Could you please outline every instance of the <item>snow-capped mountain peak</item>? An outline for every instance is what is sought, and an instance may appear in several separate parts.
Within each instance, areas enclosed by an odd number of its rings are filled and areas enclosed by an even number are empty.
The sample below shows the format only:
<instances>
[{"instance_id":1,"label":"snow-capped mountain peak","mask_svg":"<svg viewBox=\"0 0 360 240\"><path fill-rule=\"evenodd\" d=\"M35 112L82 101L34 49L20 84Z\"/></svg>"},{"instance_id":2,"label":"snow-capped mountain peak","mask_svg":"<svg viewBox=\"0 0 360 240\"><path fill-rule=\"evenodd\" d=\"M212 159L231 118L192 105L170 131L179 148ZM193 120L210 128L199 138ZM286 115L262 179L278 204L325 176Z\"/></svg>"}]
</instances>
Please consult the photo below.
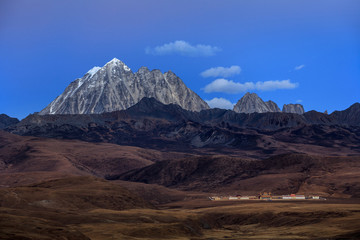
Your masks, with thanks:
<instances>
[{"instance_id":1,"label":"snow-capped mountain peak","mask_svg":"<svg viewBox=\"0 0 360 240\"><path fill-rule=\"evenodd\" d=\"M114 58L102 67L95 67L91 69L81 78L77 79L68 86L64 92L39 113L40 115L51 114L83 114L109 112L113 111L126 109L136 104L144 97L153 98L165 104L175 103L187 110L195 111L199 111L210 108L206 102L202 100L199 96L187 87L180 78L170 71L164 74L159 70L154 70L150 72L146 67L142 67L138 72L133 73L130 68L117 58Z\"/></svg>"},{"instance_id":2,"label":"snow-capped mountain peak","mask_svg":"<svg viewBox=\"0 0 360 240\"><path fill-rule=\"evenodd\" d=\"M109 64L113 64L120 63L124 64L122 61L116 58L113 58L113 59L109 61L106 65Z\"/></svg>"},{"instance_id":3,"label":"snow-capped mountain peak","mask_svg":"<svg viewBox=\"0 0 360 240\"><path fill-rule=\"evenodd\" d=\"M131 71L131 70L125 63L120 60L116 58L113 58L113 59L104 65L105 68L105 66L109 66L111 67L120 65L125 71Z\"/></svg>"}]
</instances>

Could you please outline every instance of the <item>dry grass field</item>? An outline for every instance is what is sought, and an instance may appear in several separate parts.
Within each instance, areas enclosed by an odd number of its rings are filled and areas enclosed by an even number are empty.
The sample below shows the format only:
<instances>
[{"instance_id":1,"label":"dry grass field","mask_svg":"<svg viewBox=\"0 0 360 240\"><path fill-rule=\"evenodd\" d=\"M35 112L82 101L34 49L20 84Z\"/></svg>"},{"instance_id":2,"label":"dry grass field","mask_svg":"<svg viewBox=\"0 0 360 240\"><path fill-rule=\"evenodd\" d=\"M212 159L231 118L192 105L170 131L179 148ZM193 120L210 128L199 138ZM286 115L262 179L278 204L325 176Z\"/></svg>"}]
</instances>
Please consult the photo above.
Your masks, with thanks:
<instances>
[{"instance_id":1,"label":"dry grass field","mask_svg":"<svg viewBox=\"0 0 360 240\"><path fill-rule=\"evenodd\" d=\"M0 239L90 239L94 240L113 239L180 239L204 240L237 239L360 239L360 201L352 199L317 201L276 202L248 201L227 202L211 201L201 194L188 196L182 192L165 191L163 187L148 186L165 194L176 195L179 200L183 194L183 200L163 204L153 205L115 183L90 177L77 177L66 179L50 181L25 187L4 188L0 189L1 198L0 207ZM147 188L144 183L140 188Z\"/></svg>"},{"instance_id":2,"label":"dry grass field","mask_svg":"<svg viewBox=\"0 0 360 240\"><path fill-rule=\"evenodd\" d=\"M73 227L92 239L191 239L195 240L216 239L337 239L341 238L348 239L358 239L360 226L360 210L359 205L347 204L328 204L286 203L246 203L246 204L190 210L181 209L155 210L129 210L121 212L101 210L96 210L90 213L105 216L111 216L111 222L98 224L90 223L75 226Z\"/></svg>"}]
</instances>

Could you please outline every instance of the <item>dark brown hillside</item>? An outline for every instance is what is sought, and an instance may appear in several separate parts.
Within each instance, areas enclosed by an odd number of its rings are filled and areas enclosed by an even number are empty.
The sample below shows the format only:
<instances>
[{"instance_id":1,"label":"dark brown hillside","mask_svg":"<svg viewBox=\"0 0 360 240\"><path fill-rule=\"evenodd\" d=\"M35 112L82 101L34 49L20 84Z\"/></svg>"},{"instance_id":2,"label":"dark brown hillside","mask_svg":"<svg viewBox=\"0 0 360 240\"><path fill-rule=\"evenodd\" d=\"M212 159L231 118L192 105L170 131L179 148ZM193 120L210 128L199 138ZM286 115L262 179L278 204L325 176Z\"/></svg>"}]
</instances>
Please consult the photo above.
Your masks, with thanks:
<instances>
[{"instance_id":1,"label":"dark brown hillside","mask_svg":"<svg viewBox=\"0 0 360 240\"><path fill-rule=\"evenodd\" d=\"M236 194L257 194L262 191L271 191L278 194L296 193L319 194L336 197L358 197L360 192L360 178L357 176L360 171L360 157L329 157L313 156L302 154L286 154L272 157L265 160L244 160L240 158L232 158L223 156L211 157L199 157L173 161L162 161L138 170L133 170L118 177L123 180L160 184L169 187L185 190L192 190L208 192L216 192Z\"/></svg>"},{"instance_id":2,"label":"dark brown hillside","mask_svg":"<svg viewBox=\"0 0 360 240\"><path fill-rule=\"evenodd\" d=\"M261 168L261 162L256 160L245 160L237 158L233 158L222 156L217 157L207 156L196 157L179 160L170 160L159 162L139 170L134 170L120 176L120 179L130 181L135 181L147 183L155 183L169 187L182 188L189 190L196 189L194 190L210 191L215 189L231 178L237 177L241 177L242 175L251 176L257 175L257 171Z\"/></svg>"},{"instance_id":3,"label":"dark brown hillside","mask_svg":"<svg viewBox=\"0 0 360 240\"><path fill-rule=\"evenodd\" d=\"M170 155L177 157L177 153L164 153L154 150L150 150L134 147L122 146L104 143L91 143L74 140L62 140L20 136L0 131L0 185L5 186L21 185L33 183L48 179L60 178L71 175L93 175L103 177L107 175L118 174L134 169L146 166L163 159Z\"/></svg>"}]
</instances>

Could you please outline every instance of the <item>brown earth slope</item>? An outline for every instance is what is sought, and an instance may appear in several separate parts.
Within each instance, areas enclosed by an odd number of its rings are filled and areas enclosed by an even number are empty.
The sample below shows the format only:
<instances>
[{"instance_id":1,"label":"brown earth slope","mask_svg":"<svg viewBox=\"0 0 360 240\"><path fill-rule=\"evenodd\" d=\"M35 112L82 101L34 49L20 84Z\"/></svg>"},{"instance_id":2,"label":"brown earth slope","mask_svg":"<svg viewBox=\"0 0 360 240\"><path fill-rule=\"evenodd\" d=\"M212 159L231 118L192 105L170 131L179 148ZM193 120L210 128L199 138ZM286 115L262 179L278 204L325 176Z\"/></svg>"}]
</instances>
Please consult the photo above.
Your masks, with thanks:
<instances>
[{"instance_id":1,"label":"brown earth slope","mask_svg":"<svg viewBox=\"0 0 360 240\"><path fill-rule=\"evenodd\" d=\"M153 206L140 197L132 193L118 184L112 183L102 179L86 176L80 176L76 177L71 177L47 181L27 186L11 188L0 188L0 207L6 208L27 209L31 209L35 210L40 209L80 210L85 210L101 208L105 209L122 210L134 208L153 208Z\"/></svg>"},{"instance_id":2,"label":"brown earth slope","mask_svg":"<svg viewBox=\"0 0 360 240\"><path fill-rule=\"evenodd\" d=\"M62 140L33 137L20 136L8 133L0 130L0 186L15 186L33 183L48 179L60 178L73 175L94 175L100 177L105 177L106 175L119 174L134 169L149 165L156 161L162 160L172 156L172 158L177 158L177 154L159 152L159 151L105 143L91 143L74 140ZM183 157L185 154L179 155Z\"/></svg>"},{"instance_id":3,"label":"brown earth slope","mask_svg":"<svg viewBox=\"0 0 360 240\"><path fill-rule=\"evenodd\" d=\"M272 157L265 160L246 160L239 158L220 156L206 156L189 158L180 160L166 161L159 162L141 169L136 169L114 178L130 181L135 181L147 183L158 184L168 187L184 190L238 194L257 194L263 191L270 191L279 194L297 193L316 194L335 197L360 197L360 179L359 175L360 169L360 157L330 157L314 156L303 154L286 154Z\"/></svg>"}]
</instances>

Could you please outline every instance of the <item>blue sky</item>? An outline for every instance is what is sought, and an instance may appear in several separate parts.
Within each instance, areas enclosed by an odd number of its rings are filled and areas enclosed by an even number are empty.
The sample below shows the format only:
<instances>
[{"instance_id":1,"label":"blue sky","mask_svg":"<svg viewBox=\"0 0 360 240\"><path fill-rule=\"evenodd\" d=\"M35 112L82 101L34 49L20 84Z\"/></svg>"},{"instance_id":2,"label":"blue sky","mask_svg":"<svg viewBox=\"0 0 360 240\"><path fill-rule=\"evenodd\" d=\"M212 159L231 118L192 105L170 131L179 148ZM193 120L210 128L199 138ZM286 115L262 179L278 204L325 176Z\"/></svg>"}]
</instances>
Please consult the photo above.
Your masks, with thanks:
<instances>
[{"instance_id":1,"label":"blue sky","mask_svg":"<svg viewBox=\"0 0 360 240\"><path fill-rule=\"evenodd\" d=\"M31 113L39 111L61 94L69 83L82 76L94 66L102 66L115 57L123 61L135 72L142 66L163 71L172 70L195 92L213 105L226 106L239 100L247 91L255 92L265 100L273 99L281 108L284 103L302 103L306 110L328 111L341 110L360 100L360 0L271 0L184 0L180 1L160 0L119 1L103 0L99 1L85 0L72 1L24 0L0 0L0 112L22 119Z\"/></svg>"}]
</instances>

